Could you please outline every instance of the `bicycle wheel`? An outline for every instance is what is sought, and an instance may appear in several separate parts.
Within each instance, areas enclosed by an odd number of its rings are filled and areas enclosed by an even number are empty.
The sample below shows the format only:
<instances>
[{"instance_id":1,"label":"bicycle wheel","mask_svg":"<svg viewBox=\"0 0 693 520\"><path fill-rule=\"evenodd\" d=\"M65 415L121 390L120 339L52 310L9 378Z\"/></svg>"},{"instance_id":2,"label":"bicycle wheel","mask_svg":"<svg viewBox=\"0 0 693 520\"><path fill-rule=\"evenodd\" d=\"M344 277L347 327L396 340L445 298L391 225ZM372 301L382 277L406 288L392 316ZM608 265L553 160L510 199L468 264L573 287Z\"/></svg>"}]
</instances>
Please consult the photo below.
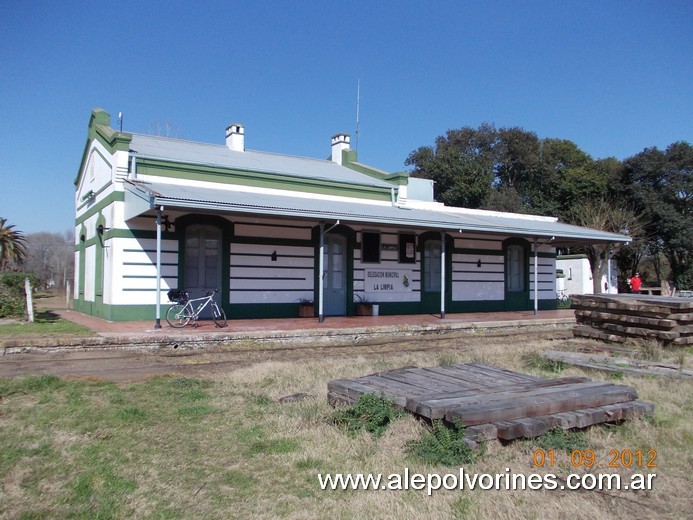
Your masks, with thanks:
<instances>
[{"instance_id":1,"label":"bicycle wheel","mask_svg":"<svg viewBox=\"0 0 693 520\"><path fill-rule=\"evenodd\" d=\"M189 311L185 305L179 304L175 304L170 306L166 314L166 319L170 326L177 328L181 328L185 326L190 322L191 316Z\"/></svg>"},{"instance_id":2,"label":"bicycle wheel","mask_svg":"<svg viewBox=\"0 0 693 520\"><path fill-rule=\"evenodd\" d=\"M227 326L227 319L224 310L213 302L212 309L212 314L214 322L216 326L222 328Z\"/></svg>"}]
</instances>

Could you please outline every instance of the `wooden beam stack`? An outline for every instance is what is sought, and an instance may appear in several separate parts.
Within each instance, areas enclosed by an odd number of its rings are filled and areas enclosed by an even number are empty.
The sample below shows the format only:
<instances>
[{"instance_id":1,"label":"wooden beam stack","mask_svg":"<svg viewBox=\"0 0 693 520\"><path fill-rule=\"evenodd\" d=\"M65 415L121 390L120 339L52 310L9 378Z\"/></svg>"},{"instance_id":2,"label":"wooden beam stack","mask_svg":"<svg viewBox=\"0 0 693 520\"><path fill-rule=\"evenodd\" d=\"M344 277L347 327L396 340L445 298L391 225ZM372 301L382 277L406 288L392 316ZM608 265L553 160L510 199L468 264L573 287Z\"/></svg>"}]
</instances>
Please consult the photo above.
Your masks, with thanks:
<instances>
[{"instance_id":1,"label":"wooden beam stack","mask_svg":"<svg viewBox=\"0 0 693 520\"><path fill-rule=\"evenodd\" d=\"M510 440L523 437L534 437L542 435L554 428L582 428L601 423L622 421L653 412L653 405L637 400L637 392L631 387L605 382L594 382L584 377L569 377L546 379L476 363L460 365L422 368L407 367L348 380L333 380L328 383L328 401L334 406L338 404L354 404L363 393L374 393L391 399L395 405L428 420L444 420L450 423L460 421L465 427L465 443L472 447L485 440Z\"/></svg>"},{"instance_id":2,"label":"wooden beam stack","mask_svg":"<svg viewBox=\"0 0 693 520\"><path fill-rule=\"evenodd\" d=\"M573 330L575 336L585 337L615 342L624 342L627 338L656 339L664 344L683 345L693 344L693 299L682 298L638 295L601 295L571 295L572 306L575 310L577 324Z\"/></svg>"}]
</instances>

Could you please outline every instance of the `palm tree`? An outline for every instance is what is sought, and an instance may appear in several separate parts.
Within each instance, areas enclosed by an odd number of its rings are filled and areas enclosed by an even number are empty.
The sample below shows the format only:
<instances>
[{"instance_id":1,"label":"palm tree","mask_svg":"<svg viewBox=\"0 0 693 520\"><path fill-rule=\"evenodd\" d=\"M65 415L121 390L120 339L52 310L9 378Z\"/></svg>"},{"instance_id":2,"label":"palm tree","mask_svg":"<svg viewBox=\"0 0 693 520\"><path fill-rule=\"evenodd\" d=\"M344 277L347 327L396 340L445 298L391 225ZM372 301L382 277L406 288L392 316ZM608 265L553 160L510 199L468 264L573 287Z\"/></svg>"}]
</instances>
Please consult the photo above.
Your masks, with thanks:
<instances>
[{"instance_id":1,"label":"palm tree","mask_svg":"<svg viewBox=\"0 0 693 520\"><path fill-rule=\"evenodd\" d=\"M26 256L26 240L22 232L14 229L15 225L7 225L7 219L0 217L0 270L11 264L21 264Z\"/></svg>"}]
</instances>

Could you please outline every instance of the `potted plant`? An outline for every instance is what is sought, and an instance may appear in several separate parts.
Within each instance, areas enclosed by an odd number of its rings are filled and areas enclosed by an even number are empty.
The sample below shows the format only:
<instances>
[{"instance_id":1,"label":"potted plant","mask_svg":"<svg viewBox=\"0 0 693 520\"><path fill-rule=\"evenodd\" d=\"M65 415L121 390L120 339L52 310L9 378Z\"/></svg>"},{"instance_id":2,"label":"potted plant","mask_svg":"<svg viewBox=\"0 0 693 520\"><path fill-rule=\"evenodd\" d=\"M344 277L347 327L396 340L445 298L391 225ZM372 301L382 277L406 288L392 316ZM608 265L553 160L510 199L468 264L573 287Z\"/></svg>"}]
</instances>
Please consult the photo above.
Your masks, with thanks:
<instances>
[{"instance_id":1,"label":"potted plant","mask_svg":"<svg viewBox=\"0 0 693 520\"><path fill-rule=\"evenodd\" d=\"M365 295L355 294L356 315L361 316L373 316L373 304L369 301Z\"/></svg>"},{"instance_id":2,"label":"potted plant","mask_svg":"<svg viewBox=\"0 0 693 520\"><path fill-rule=\"evenodd\" d=\"M299 299L299 304L298 311L299 317L306 318L315 317L314 305L313 301L309 299L303 299Z\"/></svg>"}]
</instances>

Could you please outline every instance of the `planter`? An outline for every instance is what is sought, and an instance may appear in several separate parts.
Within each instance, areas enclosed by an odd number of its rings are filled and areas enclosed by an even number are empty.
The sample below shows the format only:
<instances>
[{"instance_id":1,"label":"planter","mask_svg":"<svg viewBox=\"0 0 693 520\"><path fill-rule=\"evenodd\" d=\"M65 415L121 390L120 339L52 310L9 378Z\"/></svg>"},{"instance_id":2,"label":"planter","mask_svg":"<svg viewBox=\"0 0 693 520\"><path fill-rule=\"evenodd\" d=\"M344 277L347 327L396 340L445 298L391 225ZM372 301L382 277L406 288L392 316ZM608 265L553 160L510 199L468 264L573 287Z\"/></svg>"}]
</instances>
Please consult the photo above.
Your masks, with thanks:
<instances>
[{"instance_id":1,"label":"planter","mask_svg":"<svg viewBox=\"0 0 693 520\"><path fill-rule=\"evenodd\" d=\"M373 314L373 308L372 304L368 303L357 303L356 306L356 315L361 316L372 316Z\"/></svg>"},{"instance_id":2,"label":"planter","mask_svg":"<svg viewBox=\"0 0 693 520\"><path fill-rule=\"evenodd\" d=\"M311 318L315 316L314 304L299 304L298 309L298 313L299 317L306 318Z\"/></svg>"}]
</instances>

